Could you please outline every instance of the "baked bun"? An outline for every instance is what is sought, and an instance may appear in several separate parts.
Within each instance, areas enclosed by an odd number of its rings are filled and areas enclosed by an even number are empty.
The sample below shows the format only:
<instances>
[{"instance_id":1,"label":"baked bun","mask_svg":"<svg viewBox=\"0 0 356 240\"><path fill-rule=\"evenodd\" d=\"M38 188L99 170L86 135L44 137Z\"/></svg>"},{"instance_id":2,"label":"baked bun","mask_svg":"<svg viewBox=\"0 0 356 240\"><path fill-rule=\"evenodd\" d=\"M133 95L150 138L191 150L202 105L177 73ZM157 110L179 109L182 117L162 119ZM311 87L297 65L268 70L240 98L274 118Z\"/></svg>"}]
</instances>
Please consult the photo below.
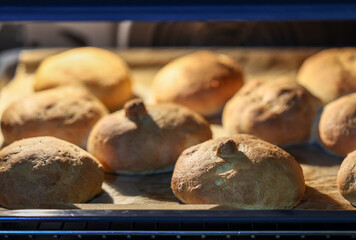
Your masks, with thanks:
<instances>
[{"instance_id":1,"label":"baked bun","mask_svg":"<svg viewBox=\"0 0 356 240\"><path fill-rule=\"evenodd\" d=\"M356 92L342 97L326 105L321 115L319 123L319 139L321 143L327 150L342 156L345 156L349 153L356 149Z\"/></svg>"},{"instance_id":2,"label":"baked bun","mask_svg":"<svg viewBox=\"0 0 356 240\"><path fill-rule=\"evenodd\" d=\"M69 50L53 56L49 57L42 61L36 72L34 86L35 91L48 89L62 85L75 84L83 84L88 87L93 94L100 99L109 110L113 111L119 109L126 101L132 97L130 74L128 67L125 62L116 55L106 50L92 47L83 47Z\"/></svg>"},{"instance_id":3,"label":"baked bun","mask_svg":"<svg viewBox=\"0 0 356 240\"><path fill-rule=\"evenodd\" d=\"M88 151L94 155L100 161L107 172L131 174L144 174L161 172L171 170L179 155L184 149L212 138L212 134L208 123L198 114L182 106L169 103L150 106L146 108L141 99L134 99L125 104L124 109L103 118L95 125L89 137L87 147Z\"/></svg>"},{"instance_id":4,"label":"baked bun","mask_svg":"<svg viewBox=\"0 0 356 240\"><path fill-rule=\"evenodd\" d=\"M106 107L94 96L83 87L65 86L39 92L25 98L19 100L11 104L4 112L1 121L1 128L6 144L20 139L38 136L52 136L57 137L83 147L85 147L90 130L99 119L108 113Z\"/></svg>"},{"instance_id":5,"label":"baked bun","mask_svg":"<svg viewBox=\"0 0 356 240\"><path fill-rule=\"evenodd\" d=\"M341 48L337 49L328 49L320 52L306 59L300 69L297 77L300 84L309 90L313 94L319 98L325 104L339 97L356 91L356 48Z\"/></svg>"},{"instance_id":6,"label":"baked bun","mask_svg":"<svg viewBox=\"0 0 356 240\"><path fill-rule=\"evenodd\" d=\"M171 187L176 197L185 203L192 204L216 204L245 209L287 209L295 207L303 197L305 185L302 168L291 155L274 145L250 135L240 134L229 137L225 137L211 140L189 148L184 151L179 158L175 166L171 183Z\"/></svg>"},{"instance_id":7,"label":"baked bun","mask_svg":"<svg viewBox=\"0 0 356 240\"><path fill-rule=\"evenodd\" d=\"M104 174L99 164L96 159L85 151L78 147L65 141L52 137L35 137L17 141L6 147L0 151L0 206L7 208L40 208L49 205L54 205L72 203L79 203L88 201L101 191L101 186L104 179Z\"/></svg>"},{"instance_id":8,"label":"baked bun","mask_svg":"<svg viewBox=\"0 0 356 240\"><path fill-rule=\"evenodd\" d=\"M320 101L312 95L304 88L291 79L287 78L280 78L275 80L263 80L259 79L248 82L232 99L228 101L224 109L222 119L224 128L232 134L239 133L245 133L254 135L264 140L278 145L296 143L307 141L311 135L314 119L316 116Z\"/></svg>"},{"instance_id":9,"label":"baked bun","mask_svg":"<svg viewBox=\"0 0 356 240\"><path fill-rule=\"evenodd\" d=\"M153 97L156 102L174 102L185 106L203 115L213 115L221 112L224 105L243 84L243 79L242 70L236 62L228 56L207 51L200 51L177 59L168 64L159 71L155 77L153 82L152 89Z\"/></svg>"},{"instance_id":10,"label":"baked bun","mask_svg":"<svg viewBox=\"0 0 356 240\"><path fill-rule=\"evenodd\" d=\"M340 194L354 206L356 207L356 180L355 182L356 176L356 151L352 151L354 152L349 153L342 163L338 172L337 181L337 183Z\"/></svg>"}]
</instances>

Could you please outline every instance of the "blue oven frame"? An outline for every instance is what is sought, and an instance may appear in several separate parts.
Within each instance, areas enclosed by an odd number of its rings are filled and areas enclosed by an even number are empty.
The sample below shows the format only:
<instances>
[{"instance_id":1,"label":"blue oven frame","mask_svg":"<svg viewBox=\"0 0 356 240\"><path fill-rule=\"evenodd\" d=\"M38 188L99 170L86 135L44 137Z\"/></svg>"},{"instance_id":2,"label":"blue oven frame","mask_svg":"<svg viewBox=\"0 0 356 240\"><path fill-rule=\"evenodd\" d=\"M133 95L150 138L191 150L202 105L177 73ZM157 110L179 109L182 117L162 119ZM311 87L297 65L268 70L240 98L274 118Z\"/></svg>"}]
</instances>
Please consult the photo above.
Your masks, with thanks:
<instances>
[{"instance_id":1,"label":"blue oven frame","mask_svg":"<svg viewBox=\"0 0 356 240\"><path fill-rule=\"evenodd\" d=\"M120 21L124 20L145 21L202 21L211 20L215 21L234 20L257 20L261 21L278 20L356 20L356 1L345 0L343 1L327 0L323 1L319 0L292 0L288 1L278 0L268 0L264 1L260 0L212 0L208 1L198 0L179 0L181 1L173 0L169 1L157 0L146 1L142 0L122 0L118 1L110 0L92 1L94 0L79 0L75 1L63 0L59 1L31 0L0 0L0 21Z\"/></svg>"}]
</instances>

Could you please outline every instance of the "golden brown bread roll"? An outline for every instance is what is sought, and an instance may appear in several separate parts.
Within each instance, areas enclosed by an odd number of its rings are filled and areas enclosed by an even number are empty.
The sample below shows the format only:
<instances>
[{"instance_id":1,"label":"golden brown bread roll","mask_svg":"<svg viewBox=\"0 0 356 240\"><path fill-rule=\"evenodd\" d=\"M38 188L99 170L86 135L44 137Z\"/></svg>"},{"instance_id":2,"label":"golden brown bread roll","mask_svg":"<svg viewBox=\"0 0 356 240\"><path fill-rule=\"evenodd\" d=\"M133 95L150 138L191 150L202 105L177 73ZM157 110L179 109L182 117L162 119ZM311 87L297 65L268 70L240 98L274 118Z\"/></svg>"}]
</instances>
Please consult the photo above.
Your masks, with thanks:
<instances>
[{"instance_id":1,"label":"golden brown bread roll","mask_svg":"<svg viewBox=\"0 0 356 240\"><path fill-rule=\"evenodd\" d=\"M227 100L231 98L234 94L243 84L243 77L242 70L236 62L228 56L207 51L200 51L177 59L168 64L159 71L155 77L153 82L152 89L153 97L156 102L173 102L184 105L203 115L211 115L219 113L222 109Z\"/></svg>"},{"instance_id":2,"label":"golden brown bread roll","mask_svg":"<svg viewBox=\"0 0 356 240\"><path fill-rule=\"evenodd\" d=\"M146 108L141 100L137 99L125 103L124 109L103 118L95 125L89 137L87 148L102 164L107 172L133 174L138 173L143 174L160 172L170 170L175 163L180 153L188 147L202 142L211 138L212 134L208 123L198 114L182 106L170 103L153 105Z\"/></svg>"},{"instance_id":3,"label":"golden brown bread roll","mask_svg":"<svg viewBox=\"0 0 356 240\"><path fill-rule=\"evenodd\" d=\"M291 155L274 145L259 139L251 135L241 134L229 137L225 137L211 140L189 148L184 151L179 158L175 166L172 178L171 187L176 197L185 203L192 204L217 204L246 209L288 209L297 205L303 196L305 188L305 184L302 170L300 166Z\"/></svg>"},{"instance_id":4,"label":"golden brown bread roll","mask_svg":"<svg viewBox=\"0 0 356 240\"><path fill-rule=\"evenodd\" d=\"M90 130L99 119L108 113L106 107L92 94L82 87L66 86L56 88L39 92L25 98L19 100L11 104L4 112L1 121L1 129L6 143L10 143L16 140L30 137L41 136L52 136L57 137L83 147L85 147Z\"/></svg>"},{"instance_id":5,"label":"golden brown bread roll","mask_svg":"<svg viewBox=\"0 0 356 240\"><path fill-rule=\"evenodd\" d=\"M325 104L339 97L356 91L356 48L338 48L334 49L328 49L320 52L312 56L305 60L298 73L298 82L310 91L314 95L318 97Z\"/></svg>"},{"instance_id":6,"label":"golden brown bread roll","mask_svg":"<svg viewBox=\"0 0 356 240\"><path fill-rule=\"evenodd\" d=\"M56 87L61 85L76 84L81 83L88 87L93 94L100 99L109 110L113 111L119 109L126 101L132 97L130 73L128 67L124 61L116 55L106 50L92 47L84 47L70 50L61 53L47 58L42 61L35 75L34 89L37 91Z\"/></svg>"},{"instance_id":7,"label":"golden brown bread roll","mask_svg":"<svg viewBox=\"0 0 356 240\"><path fill-rule=\"evenodd\" d=\"M327 150L342 156L345 156L349 153L356 149L356 92L342 97L333 101L326 105L321 115L319 123L319 139L321 143Z\"/></svg>"},{"instance_id":8,"label":"golden brown bread roll","mask_svg":"<svg viewBox=\"0 0 356 240\"><path fill-rule=\"evenodd\" d=\"M275 80L265 80L257 79L249 82L242 87L231 100L229 100L225 106L223 113L222 120L224 128L232 134L237 133L244 133L254 135L264 140L278 145L296 143L306 141L310 138L314 120L316 116L319 105L321 105L320 101L293 80L289 78L280 78Z\"/></svg>"},{"instance_id":9,"label":"golden brown bread roll","mask_svg":"<svg viewBox=\"0 0 356 240\"><path fill-rule=\"evenodd\" d=\"M356 151L352 151L354 152L349 153L342 163L338 172L337 181L338 188L341 195L347 200L355 207L356 207L356 181L355 183L356 175Z\"/></svg>"},{"instance_id":10,"label":"golden brown bread roll","mask_svg":"<svg viewBox=\"0 0 356 240\"><path fill-rule=\"evenodd\" d=\"M86 202L92 198L101 191L101 186L104 179L104 174L99 164L96 159L85 151L78 147L65 141L52 137L35 137L17 141L6 147L0 151L0 206L8 208L39 208L51 205Z\"/></svg>"}]
</instances>

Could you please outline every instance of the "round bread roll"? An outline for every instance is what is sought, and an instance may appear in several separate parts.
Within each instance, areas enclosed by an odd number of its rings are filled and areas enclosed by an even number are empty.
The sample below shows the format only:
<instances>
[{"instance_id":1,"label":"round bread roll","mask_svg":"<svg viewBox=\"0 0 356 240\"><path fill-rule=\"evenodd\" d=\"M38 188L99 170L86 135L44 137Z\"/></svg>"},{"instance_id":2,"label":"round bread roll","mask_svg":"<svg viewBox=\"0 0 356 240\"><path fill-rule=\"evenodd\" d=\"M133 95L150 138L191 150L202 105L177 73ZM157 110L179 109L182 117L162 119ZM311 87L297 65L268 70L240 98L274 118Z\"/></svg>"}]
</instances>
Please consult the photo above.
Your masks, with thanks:
<instances>
[{"instance_id":1,"label":"round bread roll","mask_svg":"<svg viewBox=\"0 0 356 240\"><path fill-rule=\"evenodd\" d=\"M176 59L161 69L154 78L152 89L153 97L156 102L174 102L185 106L205 116L220 113L227 100L229 100L243 84L243 77L242 70L236 62L228 56L207 51L200 51L195 53Z\"/></svg>"},{"instance_id":2,"label":"round bread roll","mask_svg":"<svg viewBox=\"0 0 356 240\"><path fill-rule=\"evenodd\" d=\"M3 114L1 121L1 129L6 143L10 143L16 140L30 137L41 136L54 136L70 142L80 146L85 147L90 130L99 119L108 113L106 107L94 96L82 87L65 86L39 92L10 104Z\"/></svg>"},{"instance_id":3,"label":"round bread roll","mask_svg":"<svg viewBox=\"0 0 356 240\"><path fill-rule=\"evenodd\" d=\"M288 153L274 145L250 135L240 134L229 137L225 137L211 140L189 148L184 151L179 158L175 166L171 183L171 187L176 197L184 203L193 204L217 204L246 209L287 209L295 207L302 199L305 189L305 183L302 169L296 160Z\"/></svg>"},{"instance_id":4,"label":"round bread roll","mask_svg":"<svg viewBox=\"0 0 356 240\"><path fill-rule=\"evenodd\" d=\"M224 128L232 134L241 133L252 134L264 140L278 145L296 143L307 141L311 137L314 119L316 116L320 101L293 80L288 78L281 78L274 80L264 80L258 79L248 82L232 99L228 101L224 109L222 119Z\"/></svg>"},{"instance_id":5,"label":"round bread roll","mask_svg":"<svg viewBox=\"0 0 356 240\"><path fill-rule=\"evenodd\" d=\"M338 172L337 181L338 188L341 195L347 200L355 207L356 207L356 181L355 183L356 175L356 151L352 151L354 152L349 153L342 163Z\"/></svg>"},{"instance_id":6,"label":"round bread roll","mask_svg":"<svg viewBox=\"0 0 356 240\"><path fill-rule=\"evenodd\" d=\"M356 149L356 92L342 97L326 105L321 115L319 123L319 139L321 143L327 150L342 156L345 156L349 153Z\"/></svg>"},{"instance_id":7,"label":"round bread roll","mask_svg":"<svg viewBox=\"0 0 356 240\"><path fill-rule=\"evenodd\" d=\"M78 147L65 141L52 137L35 137L17 141L6 147L0 151L0 206L7 208L39 208L51 205L86 202L92 198L101 191L101 187L104 179L104 174L100 165L94 157L85 151Z\"/></svg>"},{"instance_id":8,"label":"round bread roll","mask_svg":"<svg viewBox=\"0 0 356 240\"><path fill-rule=\"evenodd\" d=\"M35 74L34 88L36 91L48 89L62 85L75 84L83 84L88 87L93 94L100 99L109 110L113 111L119 109L126 101L132 97L130 74L128 67L125 62L116 55L106 50L90 47L83 47L69 50L53 56L49 57L42 61Z\"/></svg>"},{"instance_id":9,"label":"round bread roll","mask_svg":"<svg viewBox=\"0 0 356 240\"><path fill-rule=\"evenodd\" d=\"M324 104L328 103L339 97L356 91L356 48L340 48L338 49L328 49L320 52L306 59L299 71L297 78L300 84L306 88L314 95L321 99Z\"/></svg>"},{"instance_id":10,"label":"round bread roll","mask_svg":"<svg viewBox=\"0 0 356 240\"><path fill-rule=\"evenodd\" d=\"M96 124L90 134L87 147L88 151L94 155L100 161L107 172L131 174L145 174L161 172L171 170L181 152L185 149L191 146L202 142L211 138L212 134L208 123L198 114L182 106L169 103L150 106L146 108L141 99L135 99L125 104L124 109L103 118Z\"/></svg>"}]
</instances>

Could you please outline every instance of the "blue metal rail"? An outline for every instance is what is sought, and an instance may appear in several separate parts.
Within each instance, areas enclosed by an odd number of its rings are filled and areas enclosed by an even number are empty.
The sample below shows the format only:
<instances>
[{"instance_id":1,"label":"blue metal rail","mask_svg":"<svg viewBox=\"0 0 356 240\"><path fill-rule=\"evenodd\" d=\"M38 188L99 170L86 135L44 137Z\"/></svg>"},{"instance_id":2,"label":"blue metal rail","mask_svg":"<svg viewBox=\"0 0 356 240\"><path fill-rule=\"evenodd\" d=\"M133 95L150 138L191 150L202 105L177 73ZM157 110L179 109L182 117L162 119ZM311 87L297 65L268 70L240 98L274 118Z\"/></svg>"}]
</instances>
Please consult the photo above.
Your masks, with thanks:
<instances>
[{"instance_id":1,"label":"blue metal rail","mask_svg":"<svg viewBox=\"0 0 356 240\"><path fill-rule=\"evenodd\" d=\"M34 0L30 1L12 0L0 0L0 21L91 21L120 21L124 20L145 21L197 21L216 20L220 21L227 20L257 20L261 21L278 20L356 20L356 1L304 1L300 0L288 1L273 0L259 1L248 1L244 0L236 1L221 0L201 1L200 0L192 1L183 0L179 1L164 1L160 0L152 1L129 0L113 1L111 0L99 1L61 1L54 6L52 1Z\"/></svg>"}]
</instances>

